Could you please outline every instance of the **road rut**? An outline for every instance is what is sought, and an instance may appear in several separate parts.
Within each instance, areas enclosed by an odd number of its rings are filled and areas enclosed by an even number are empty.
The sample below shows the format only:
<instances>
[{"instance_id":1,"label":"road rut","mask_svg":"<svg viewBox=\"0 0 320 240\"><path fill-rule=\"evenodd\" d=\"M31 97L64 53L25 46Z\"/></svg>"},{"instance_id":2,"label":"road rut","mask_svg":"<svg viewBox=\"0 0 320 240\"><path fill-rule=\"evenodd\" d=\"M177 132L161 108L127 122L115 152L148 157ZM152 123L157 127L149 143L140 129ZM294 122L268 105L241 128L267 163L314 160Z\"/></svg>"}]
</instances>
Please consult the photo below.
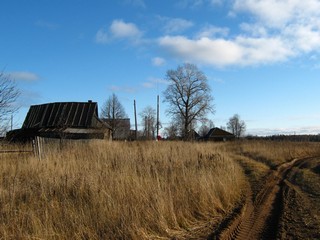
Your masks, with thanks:
<instances>
[{"instance_id":1,"label":"road rut","mask_svg":"<svg viewBox=\"0 0 320 240\"><path fill-rule=\"evenodd\" d=\"M242 240L253 239L285 239L288 235L279 232L279 226L286 225L282 215L285 209L289 207L284 205L289 203L287 199L286 200L287 193L293 190L297 192L297 187L292 186L292 185L287 178L289 173L292 175L294 171L300 167L305 163L311 160L313 158L302 158L300 159L295 159L279 166L268 174L265 183L261 188L257 195L253 197L251 188L249 187L247 191L245 201L239 213L231 220L227 226L220 230L215 237L211 239L238 239ZM317 231L317 226L315 226L315 231Z\"/></svg>"}]
</instances>

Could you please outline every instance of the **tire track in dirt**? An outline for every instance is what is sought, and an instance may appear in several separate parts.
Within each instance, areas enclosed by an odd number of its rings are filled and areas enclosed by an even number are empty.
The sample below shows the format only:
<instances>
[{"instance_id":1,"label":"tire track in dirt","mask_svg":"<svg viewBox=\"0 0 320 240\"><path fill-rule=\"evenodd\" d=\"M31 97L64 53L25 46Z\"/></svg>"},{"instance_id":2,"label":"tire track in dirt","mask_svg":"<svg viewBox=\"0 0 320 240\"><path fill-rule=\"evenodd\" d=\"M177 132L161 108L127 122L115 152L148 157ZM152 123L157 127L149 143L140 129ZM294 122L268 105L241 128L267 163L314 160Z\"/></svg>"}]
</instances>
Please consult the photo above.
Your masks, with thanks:
<instances>
[{"instance_id":1,"label":"tire track in dirt","mask_svg":"<svg viewBox=\"0 0 320 240\"><path fill-rule=\"evenodd\" d=\"M215 239L238 239L242 240L253 239L276 239L280 216L283 205L283 201L281 192L283 183L285 180L288 174L294 166L298 166L310 158L302 158L300 159L296 159L278 166L276 170L272 170L267 177L266 181L257 195L253 199L251 187L248 188L244 205L239 213L227 227L225 227Z\"/></svg>"},{"instance_id":2,"label":"tire track in dirt","mask_svg":"<svg viewBox=\"0 0 320 240\"><path fill-rule=\"evenodd\" d=\"M315 188L313 192L305 188L308 184L304 182L302 186L300 182L296 182L297 175L305 170L311 168L305 168L306 161L297 163L289 173L283 183L283 189L282 193L283 201L284 202L278 232L277 239L320 239L320 214L319 193ZM309 159L309 165L313 160L317 161L317 157L312 159ZM317 181L313 183L319 183Z\"/></svg>"}]
</instances>

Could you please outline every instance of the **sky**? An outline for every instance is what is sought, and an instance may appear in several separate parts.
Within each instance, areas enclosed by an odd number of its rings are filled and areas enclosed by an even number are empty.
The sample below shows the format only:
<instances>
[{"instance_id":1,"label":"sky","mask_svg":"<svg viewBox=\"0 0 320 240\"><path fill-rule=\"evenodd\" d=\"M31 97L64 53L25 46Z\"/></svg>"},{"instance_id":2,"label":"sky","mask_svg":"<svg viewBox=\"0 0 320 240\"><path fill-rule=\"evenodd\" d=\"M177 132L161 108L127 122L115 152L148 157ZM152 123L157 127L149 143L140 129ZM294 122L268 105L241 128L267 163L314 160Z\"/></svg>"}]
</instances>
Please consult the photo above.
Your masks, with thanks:
<instances>
[{"instance_id":1,"label":"sky","mask_svg":"<svg viewBox=\"0 0 320 240\"><path fill-rule=\"evenodd\" d=\"M253 135L292 134L320 134L320 114L319 110L320 96L320 0L164 0L160 1L140 0L2 0L0 4L0 70L14 79L21 93L18 103L21 109L14 117L14 128L21 127L30 105L54 102L74 101L79 102L91 100L97 102L100 109L110 95L115 92L134 126L134 112L133 103L135 99L138 113L148 106L156 107L157 94L160 96L160 119L164 129L171 120L166 114L167 104L162 102L163 93L167 87L166 72L186 63L195 64L206 76L214 97L215 113L207 115L217 127L224 126L235 113L247 124L246 134Z\"/></svg>"}]
</instances>

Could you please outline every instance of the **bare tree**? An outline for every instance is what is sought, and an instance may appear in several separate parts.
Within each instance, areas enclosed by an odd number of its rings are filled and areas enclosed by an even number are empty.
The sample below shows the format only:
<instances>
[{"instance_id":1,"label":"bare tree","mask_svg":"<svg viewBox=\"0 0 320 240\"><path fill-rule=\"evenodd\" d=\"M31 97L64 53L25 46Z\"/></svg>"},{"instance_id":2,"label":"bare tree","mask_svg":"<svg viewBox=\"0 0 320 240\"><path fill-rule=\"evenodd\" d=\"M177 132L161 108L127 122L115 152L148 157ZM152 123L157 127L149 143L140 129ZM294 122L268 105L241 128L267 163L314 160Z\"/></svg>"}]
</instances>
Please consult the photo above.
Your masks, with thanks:
<instances>
[{"instance_id":1,"label":"bare tree","mask_svg":"<svg viewBox=\"0 0 320 240\"><path fill-rule=\"evenodd\" d=\"M212 104L213 98L211 94L211 90L208 84L206 76L195 65L187 63L182 66L178 66L177 70L167 70L166 79L170 82L164 94L164 102L169 103L169 109L167 110L167 114L172 116L176 119L182 119L183 129L182 137L186 140L190 139L192 131L191 127L196 124L197 121L203 119L208 112L214 113L214 108Z\"/></svg>"},{"instance_id":2,"label":"bare tree","mask_svg":"<svg viewBox=\"0 0 320 240\"><path fill-rule=\"evenodd\" d=\"M164 129L164 135L167 139L172 140L178 139L179 137L179 126L174 122L170 122L170 123L167 128L166 126Z\"/></svg>"},{"instance_id":3,"label":"bare tree","mask_svg":"<svg viewBox=\"0 0 320 240\"><path fill-rule=\"evenodd\" d=\"M9 120L14 113L18 110L18 106L16 104L18 97L20 96L20 92L14 80L10 78L10 75L7 75L2 72L0 72L0 133L2 136L7 129Z\"/></svg>"},{"instance_id":4,"label":"bare tree","mask_svg":"<svg viewBox=\"0 0 320 240\"><path fill-rule=\"evenodd\" d=\"M230 118L228 123L227 124L227 129L231 132L238 138L240 138L244 133L246 129L246 125L244 121L239 118L241 117L237 114L234 115L234 116Z\"/></svg>"},{"instance_id":5,"label":"bare tree","mask_svg":"<svg viewBox=\"0 0 320 240\"><path fill-rule=\"evenodd\" d=\"M120 102L117 96L113 93L106 101L103 105L103 106L101 110L101 117L105 119L107 123L111 126L112 132L112 139L114 139L117 133L118 132L122 125L122 120L127 117L124 108Z\"/></svg>"},{"instance_id":6,"label":"bare tree","mask_svg":"<svg viewBox=\"0 0 320 240\"><path fill-rule=\"evenodd\" d=\"M142 124L144 128L143 133L143 137L144 135L145 139L150 140L155 138L156 129L157 125L156 114L156 110L150 106L146 106L148 107L145 107L139 115L140 115L142 122Z\"/></svg>"},{"instance_id":7,"label":"bare tree","mask_svg":"<svg viewBox=\"0 0 320 240\"><path fill-rule=\"evenodd\" d=\"M207 134L210 130L211 129L215 127L215 126L212 120L206 120L202 122L202 124L199 129L199 135L202 137L206 136Z\"/></svg>"}]
</instances>

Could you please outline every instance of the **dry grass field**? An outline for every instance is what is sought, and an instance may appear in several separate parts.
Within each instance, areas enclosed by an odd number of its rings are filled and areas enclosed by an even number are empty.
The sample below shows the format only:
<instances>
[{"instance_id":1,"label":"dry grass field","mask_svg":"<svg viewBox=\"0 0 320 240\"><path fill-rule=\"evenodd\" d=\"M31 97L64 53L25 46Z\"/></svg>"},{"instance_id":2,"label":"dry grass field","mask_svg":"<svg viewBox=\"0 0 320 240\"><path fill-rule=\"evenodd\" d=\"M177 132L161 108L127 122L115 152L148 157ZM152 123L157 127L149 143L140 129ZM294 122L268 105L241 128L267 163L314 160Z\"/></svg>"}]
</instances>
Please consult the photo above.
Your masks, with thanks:
<instances>
[{"instance_id":1,"label":"dry grass field","mask_svg":"<svg viewBox=\"0 0 320 240\"><path fill-rule=\"evenodd\" d=\"M267 175L279 165L297 158L320 155L319 144L257 141L222 143L154 142L112 142L100 141L49 143L43 145L41 159L31 153L0 153L0 239L7 239L196 239L209 236L243 202L246 190L250 183L254 195L259 191ZM293 179L309 192L319 188L314 179L319 180L319 164L314 164L302 169ZM1 150L15 149L28 150L31 146L1 145Z\"/></svg>"},{"instance_id":2,"label":"dry grass field","mask_svg":"<svg viewBox=\"0 0 320 240\"><path fill-rule=\"evenodd\" d=\"M234 209L240 200L245 183L243 171L240 166L228 156L226 145L207 143L159 142L116 142L93 141L89 142L64 143L62 149L59 144L44 144L42 160L30 153L8 154L0 154L0 233L1 239L153 239L190 238L213 226Z\"/></svg>"}]
</instances>

